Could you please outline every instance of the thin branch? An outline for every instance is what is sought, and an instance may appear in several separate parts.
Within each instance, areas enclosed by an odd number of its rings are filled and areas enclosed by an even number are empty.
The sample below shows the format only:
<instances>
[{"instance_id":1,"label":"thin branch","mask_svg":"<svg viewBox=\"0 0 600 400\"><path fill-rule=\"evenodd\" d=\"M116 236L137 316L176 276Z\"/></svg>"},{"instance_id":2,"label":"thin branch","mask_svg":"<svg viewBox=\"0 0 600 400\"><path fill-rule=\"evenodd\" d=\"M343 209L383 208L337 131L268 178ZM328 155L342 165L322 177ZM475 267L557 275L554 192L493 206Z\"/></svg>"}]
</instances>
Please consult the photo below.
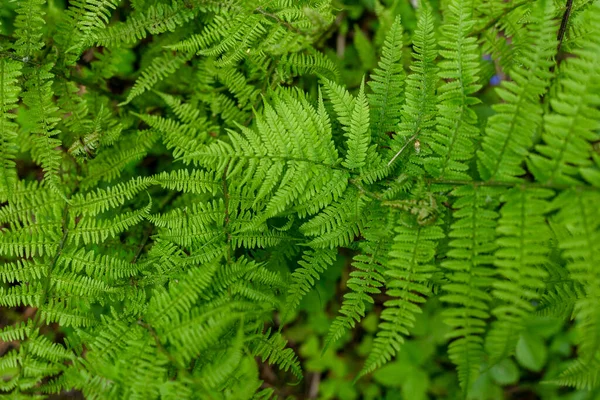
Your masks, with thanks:
<instances>
[{"instance_id":1,"label":"thin branch","mask_svg":"<svg viewBox=\"0 0 600 400\"><path fill-rule=\"evenodd\" d=\"M572 10L573 0L567 0L566 5L565 11L564 11L562 19L560 28L558 32L557 39L558 43L557 50L557 54L560 50L567 30L569 18Z\"/></svg>"}]
</instances>

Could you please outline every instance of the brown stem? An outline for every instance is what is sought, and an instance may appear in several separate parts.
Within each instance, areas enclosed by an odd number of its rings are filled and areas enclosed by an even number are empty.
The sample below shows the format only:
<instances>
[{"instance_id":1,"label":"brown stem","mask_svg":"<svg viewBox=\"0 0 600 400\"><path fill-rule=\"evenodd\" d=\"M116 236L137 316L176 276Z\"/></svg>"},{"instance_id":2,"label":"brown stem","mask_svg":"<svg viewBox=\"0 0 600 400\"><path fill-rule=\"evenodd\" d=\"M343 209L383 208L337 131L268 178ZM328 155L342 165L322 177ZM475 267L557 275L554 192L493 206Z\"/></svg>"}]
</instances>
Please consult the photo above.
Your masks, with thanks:
<instances>
[{"instance_id":1,"label":"brown stem","mask_svg":"<svg viewBox=\"0 0 600 400\"><path fill-rule=\"evenodd\" d=\"M558 32L557 38L558 44L557 49L557 53L560 51L568 25L568 23L572 8L573 0L567 0L566 5L565 11L564 11L562 19L560 28Z\"/></svg>"}]
</instances>

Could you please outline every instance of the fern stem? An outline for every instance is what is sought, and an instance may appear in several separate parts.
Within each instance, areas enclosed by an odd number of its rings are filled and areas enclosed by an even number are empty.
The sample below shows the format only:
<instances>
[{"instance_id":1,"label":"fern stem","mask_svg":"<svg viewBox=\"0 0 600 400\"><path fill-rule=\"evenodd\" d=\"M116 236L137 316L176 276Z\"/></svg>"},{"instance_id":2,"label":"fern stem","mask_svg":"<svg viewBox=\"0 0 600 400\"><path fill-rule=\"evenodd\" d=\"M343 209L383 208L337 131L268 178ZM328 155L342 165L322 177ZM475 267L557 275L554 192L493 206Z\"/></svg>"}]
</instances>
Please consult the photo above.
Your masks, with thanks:
<instances>
[{"instance_id":1,"label":"fern stem","mask_svg":"<svg viewBox=\"0 0 600 400\"><path fill-rule=\"evenodd\" d=\"M400 156L410 143L416 139L420 132L420 128L417 128L417 132L412 136L394 156L388 163L387 165L388 167Z\"/></svg>"},{"instance_id":2,"label":"fern stem","mask_svg":"<svg viewBox=\"0 0 600 400\"><path fill-rule=\"evenodd\" d=\"M290 30L300 35L308 35L304 32L303 32L289 23L289 22L284 21L276 15L268 12L261 7L259 7L255 9L256 12L274 20L277 23L288 28Z\"/></svg>"},{"instance_id":3,"label":"fern stem","mask_svg":"<svg viewBox=\"0 0 600 400\"><path fill-rule=\"evenodd\" d=\"M562 18L560 28L557 35L557 39L558 43L557 48L557 53L560 51L565 34L567 29L568 23L572 8L573 2L573 0L567 0L566 5L565 11Z\"/></svg>"}]
</instances>

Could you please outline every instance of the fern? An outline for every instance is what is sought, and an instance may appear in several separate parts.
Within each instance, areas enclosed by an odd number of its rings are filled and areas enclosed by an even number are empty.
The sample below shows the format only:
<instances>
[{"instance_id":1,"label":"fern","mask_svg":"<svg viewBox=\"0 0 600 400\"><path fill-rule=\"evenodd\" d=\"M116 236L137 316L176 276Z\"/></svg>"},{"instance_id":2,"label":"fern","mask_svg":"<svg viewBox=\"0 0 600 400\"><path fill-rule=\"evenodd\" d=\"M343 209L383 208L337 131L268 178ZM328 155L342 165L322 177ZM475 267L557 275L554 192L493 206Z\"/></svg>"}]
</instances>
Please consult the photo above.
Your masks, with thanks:
<instances>
[{"instance_id":1,"label":"fern","mask_svg":"<svg viewBox=\"0 0 600 400\"><path fill-rule=\"evenodd\" d=\"M465 185L452 193L458 198L454 204L454 222L448 235L452 239L449 244L448 259L440 264L449 271L449 283L443 286L445 294L440 298L451 305L445 312L447 324L453 328L449 336L453 340L448 349L450 359L458 366L458 374L463 390L467 391L477 378L484 354L483 349L483 336L486 326L485 320L490 316L489 305L491 298L486 289L492 282L492 273L493 253L496 248L495 235L497 212L485 208L488 199L493 195L493 191L486 188Z\"/></svg>"},{"instance_id":2,"label":"fern","mask_svg":"<svg viewBox=\"0 0 600 400\"><path fill-rule=\"evenodd\" d=\"M568 261L567 267L572 277L578 282L582 284L585 291L585 296L578 299L574 312L581 321L580 326L582 330L580 347L580 358L583 363L591 362L599 351L600 339L599 330L600 324L597 305L598 277L594 267L597 251L598 219L596 215L596 210L592 205L597 199L597 193L591 193L579 196L572 192L564 192L556 201L563 205L569 203L571 207L563 206L557 218L565 222L567 217L571 222L567 227L570 235L558 243Z\"/></svg>"},{"instance_id":3,"label":"fern","mask_svg":"<svg viewBox=\"0 0 600 400\"><path fill-rule=\"evenodd\" d=\"M44 43L42 39L42 28L45 22L43 18L45 13L40 6L45 5L45 0L25 0L19 2L19 6L16 11L18 15L15 19L15 24L16 30L15 34L18 38L14 45L14 49L19 56L28 58L33 56L44 47Z\"/></svg>"},{"instance_id":4,"label":"fern","mask_svg":"<svg viewBox=\"0 0 600 400\"><path fill-rule=\"evenodd\" d=\"M32 154L42 166L44 170L44 178L54 190L58 191L60 186L58 174L61 161L61 156L57 149L62 143L55 136L61 133L56 128L59 119L56 113L58 109L52 102L52 90L51 90L53 74L49 72L51 65L47 65L40 68L29 71L30 76L27 81L26 88L23 98L24 103L29 107L31 111L36 117L32 131L33 136L32 141Z\"/></svg>"},{"instance_id":5,"label":"fern","mask_svg":"<svg viewBox=\"0 0 600 400\"><path fill-rule=\"evenodd\" d=\"M600 158L597 147L600 118L600 2L588 0L560 5L550 0L419 3L381 2L349 5L343 13L329 0L226 1L202 0L76 0L69 2L17 0L0 9L0 317L0 392L11 398L48 398L75 393L89 399L265 399L280 396L328 397L343 384L351 397L420 397L479 398L482 392L510 396L526 385L532 396L555 396L554 390L534 381L597 391L600 354L600 213ZM418 391L431 375L436 385ZM542 347L552 342L549 362ZM309 293L318 288L318 308Z\"/></svg>"},{"instance_id":6,"label":"fern","mask_svg":"<svg viewBox=\"0 0 600 400\"><path fill-rule=\"evenodd\" d=\"M556 98L552 98L551 105L554 112L546 115L544 119L544 131L542 138L546 144L536 146L536 150L541 154L532 154L529 159L531 169L539 181L544 182L567 184L577 183L578 168L587 167L591 165L589 160L591 152L590 142L595 140L597 136L593 133L597 128L598 115L596 89L599 84L595 70L598 60L600 42L594 36L583 43L583 48L576 50L577 58L570 59L561 65L561 71L559 77L559 83L562 87Z\"/></svg>"},{"instance_id":7,"label":"fern","mask_svg":"<svg viewBox=\"0 0 600 400\"><path fill-rule=\"evenodd\" d=\"M544 221L544 213L549 207L545 199L552 197L554 193L544 190L524 190L510 192L504 195L505 202L501 209L501 216L498 222L497 233L501 235L496 242L499 249L495 254L496 258L495 264L504 279L494 283L493 295L503 302L492 311L497 318L490 330L486 342L486 349L493 364L509 355L514 349L519 333L523 330L525 321L534 311L533 301L538 300L538 293L544 289L543 281L547 275L542 266L548 262L547 257L550 232Z\"/></svg>"},{"instance_id":8,"label":"fern","mask_svg":"<svg viewBox=\"0 0 600 400\"><path fill-rule=\"evenodd\" d=\"M472 96L479 89L478 80L478 61L480 57L477 51L476 39L468 35L473 28L472 11L464 2L452 2L448 7L447 20L443 26L444 38L440 42L441 46L440 55L445 59L437 64L440 66L439 77L446 81L438 90L438 104L437 131L429 137L424 137L423 144L430 147L436 156L429 157L425 163L425 168L431 175L449 179L465 179L470 177L465 172L468 168L467 162L474 156L473 138L477 137L479 133L476 126L477 118L470 106L478 103L478 99Z\"/></svg>"},{"instance_id":9,"label":"fern","mask_svg":"<svg viewBox=\"0 0 600 400\"><path fill-rule=\"evenodd\" d=\"M7 199L9 192L16 184L17 173L16 175L14 158L16 151L17 125L12 121L16 115L9 113L15 106L20 90L16 84L17 79L21 73L21 65L17 62L7 59L0 60L0 102L1 106L0 111L0 155L1 159L0 168L0 201L4 201Z\"/></svg>"},{"instance_id":10,"label":"fern","mask_svg":"<svg viewBox=\"0 0 600 400\"><path fill-rule=\"evenodd\" d=\"M376 139L381 143L385 143L385 139L388 132L393 132L400 121L402 97L405 75L402 63L402 40L403 34L401 22L398 16L388 34L382 50L381 60L378 67L371 76L371 81L368 82L374 93L369 96L370 107L372 111L373 129L373 133Z\"/></svg>"},{"instance_id":11,"label":"fern","mask_svg":"<svg viewBox=\"0 0 600 400\"><path fill-rule=\"evenodd\" d=\"M437 43L435 39L433 17L429 8L425 7L421 12L413 39L413 62L410 67L412 71L406 79L406 99L402 107L402 119L393 143L393 149L399 149L389 162L391 165L402 153L410 154L409 145L414 145L419 140L419 136L423 135L427 137L435 123L436 109L435 105L436 101L435 91L438 83L437 74L438 69L434 62L437 56Z\"/></svg>"},{"instance_id":12,"label":"fern","mask_svg":"<svg viewBox=\"0 0 600 400\"><path fill-rule=\"evenodd\" d=\"M351 292L344 295L344 300L338 316L335 321L331 324L324 349L331 343L338 341L345 332L353 328L365 315L368 304L374 303L372 296L381 293L381 288L386 280L383 275L388 269L388 254L391 248L391 241L387 234L387 230L390 226L394 226L394 218L395 214L385 209L375 209L368 214L363 233L366 239L361 248L361 254L355 256L353 265L355 270L350 273L350 277L346 283ZM378 226L382 221L386 224L382 227Z\"/></svg>"},{"instance_id":13,"label":"fern","mask_svg":"<svg viewBox=\"0 0 600 400\"><path fill-rule=\"evenodd\" d=\"M390 360L399 350L409 332L410 328L414 327L415 315L421 312L418 305L424 302L431 290L426 283L431 276L435 268L431 263L435 253L436 241L443 237L443 231L437 226L424 227L420 226L415 229L404 227L398 227L394 243L390 252L391 260L391 267L387 273L390 279L386 282L387 292L393 299L385 302L385 309L382 314L378 334L374 343L373 349L366 361L365 365L359 375L367 374Z\"/></svg>"},{"instance_id":14,"label":"fern","mask_svg":"<svg viewBox=\"0 0 600 400\"><path fill-rule=\"evenodd\" d=\"M550 69L556 48L554 35L555 31L553 18L554 12L552 2L539 2L536 12L539 16L540 24L534 24L530 34L529 48L525 50L515 62L517 66L508 73L514 81L504 81L502 87L498 89L497 94L506 102L496 106L497 114L490 119L479 155L479 168L481 176L486 180L513 180L525 172L520 165L525 158L532 145L534 136L541 125L542 108L538 98L546 93L552 75Z\"/></svg>"}]
</instances>

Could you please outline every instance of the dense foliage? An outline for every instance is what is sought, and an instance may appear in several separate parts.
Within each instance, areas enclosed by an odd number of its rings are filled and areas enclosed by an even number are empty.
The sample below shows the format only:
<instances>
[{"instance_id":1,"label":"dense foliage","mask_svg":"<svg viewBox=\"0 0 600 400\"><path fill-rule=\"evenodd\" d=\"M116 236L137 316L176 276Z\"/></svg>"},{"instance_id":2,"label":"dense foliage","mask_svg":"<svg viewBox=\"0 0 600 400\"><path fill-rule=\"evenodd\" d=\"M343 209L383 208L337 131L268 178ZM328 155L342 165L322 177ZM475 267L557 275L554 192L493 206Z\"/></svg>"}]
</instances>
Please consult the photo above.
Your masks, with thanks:
<instances>
[{"instance_id":1,"label":"dense foliage","mask_svg":"<svg viewBox=\"0 0 600 400\"><path fill-rule=\"evenodd\" d=\"M357 1L305 0L2 0L0 14L0 392L14 399L75 395L90 399L203 399L332 398L347 399L504 398L593 399L600 394L600 124L600 2L592 0Z\"/></svg>"}]
</instances>

